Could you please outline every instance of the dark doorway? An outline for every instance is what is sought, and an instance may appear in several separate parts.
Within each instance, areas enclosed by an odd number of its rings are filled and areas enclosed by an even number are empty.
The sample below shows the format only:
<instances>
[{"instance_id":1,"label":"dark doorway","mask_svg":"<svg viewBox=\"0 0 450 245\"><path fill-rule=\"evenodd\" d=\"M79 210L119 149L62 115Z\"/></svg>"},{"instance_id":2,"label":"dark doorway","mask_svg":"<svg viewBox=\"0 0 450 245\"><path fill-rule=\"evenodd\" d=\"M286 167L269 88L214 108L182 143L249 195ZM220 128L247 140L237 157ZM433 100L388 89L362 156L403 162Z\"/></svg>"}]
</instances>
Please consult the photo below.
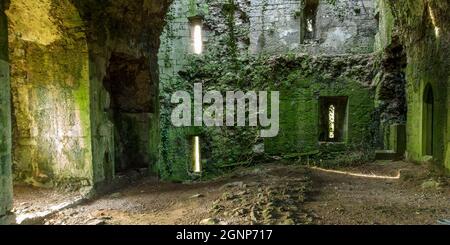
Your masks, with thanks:
<instances>
[{"instance_id":1,"label":"dark doorway","mask_svg":"<svg viewBox=\"0 0 450 245\"><path fill-rule=\"evenodd\" d=\"M319 124L320 129L319 140L322 142L341 142L345 141L345 136L347 132L347 109L348 97L342 96L335 97L320 97L319 102L320 103L319 110Z\"/></svg>"},{"instance_id":2,"label":"dark doorway","mask_svg":"<svg viewBox=\"0 0 450 245\"><path fill-rule=\"evenodd\" d=\"M433 144L434 138L434 96L432 87L429 83L424 90L424 95L423 102L424 100L423 109L423 137L424 155L433 156L434 148L434 142Z\"/></svg>"},{"instance_id":3,"label":"dark doorway","mask_svg":"<svg viewBox=\"0 0 450 245\"><path fill-rule=\"evenodd\" d=\"M114 126L115 169L116 173L132 169L145 168L149 167L150 163L150 126L152 122L155 109L156 88L151 75L149 62L146 57L135 57L120 53L113 53L111 57L106 77L103 82L104 86L109 93L111 98L111 108L109 108L109 113Z\"/></svg>"}]
</instances>

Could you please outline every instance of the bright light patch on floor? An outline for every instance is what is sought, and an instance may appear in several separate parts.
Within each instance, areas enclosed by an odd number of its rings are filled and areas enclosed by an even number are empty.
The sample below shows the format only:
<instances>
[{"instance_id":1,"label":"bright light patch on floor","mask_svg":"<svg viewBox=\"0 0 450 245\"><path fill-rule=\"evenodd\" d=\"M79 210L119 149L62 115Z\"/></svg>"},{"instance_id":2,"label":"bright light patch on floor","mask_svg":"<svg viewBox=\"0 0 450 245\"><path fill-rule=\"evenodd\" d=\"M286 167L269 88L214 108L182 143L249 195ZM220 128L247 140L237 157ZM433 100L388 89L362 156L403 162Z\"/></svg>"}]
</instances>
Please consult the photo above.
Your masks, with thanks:
<instances>
[{"instance_id":1,"label":"bright light patch on floor","mask_svg":"<svg viewBox=\"0 0 450 245\"><path fill-rule=\"evenodd\" d=\"M78 205L84 201L87 200L83 197L78 197L73 199L59 204L53 205L47 208L46 210L42 211L32 212L28 212L16 213L16 223L20 225L27 221L29 222L33 222L33 220L38 220L43 219L48 216L65 209Z\"/></svg>"},{"instance_id":2,"label":"bright light patch on floor","mask_svg":"<svg viewBox=\"0 0 450 245\"><path fill-rule=\"evenodd\" d=\"M350 176L366 178L377 179L396 180L400 179L401 175L399 170L397 176L385 176L373 174L367 174L355 173L343 171L333 170L320 168L318 167L311 167L312 169L321 171L331 173L346 175Z\"/></svg>"},{"instance_id":3,"label":"bright light patch on floor","mask_svg":"<svg viewBox=\"0 0 450 245\"><path fill-rule=\"evenodd\" d=\"M195 138L194 136L194 171L195 173L199 173L203 170L201 168L200 153L200 139L197 135Z\"/></svg>"},{"instance_id":4,"label":"bright light patch on floor","mask_svg":"<svg viewBox=\"0 0 450 245\"><path fill-rule=\"evenodd\" d=\"M201 54L203 50L202 30L202 28L200 24L196 24L194 27L193 37L194 45L194 53L197 54Z\"/></svg>"}]
</instances>

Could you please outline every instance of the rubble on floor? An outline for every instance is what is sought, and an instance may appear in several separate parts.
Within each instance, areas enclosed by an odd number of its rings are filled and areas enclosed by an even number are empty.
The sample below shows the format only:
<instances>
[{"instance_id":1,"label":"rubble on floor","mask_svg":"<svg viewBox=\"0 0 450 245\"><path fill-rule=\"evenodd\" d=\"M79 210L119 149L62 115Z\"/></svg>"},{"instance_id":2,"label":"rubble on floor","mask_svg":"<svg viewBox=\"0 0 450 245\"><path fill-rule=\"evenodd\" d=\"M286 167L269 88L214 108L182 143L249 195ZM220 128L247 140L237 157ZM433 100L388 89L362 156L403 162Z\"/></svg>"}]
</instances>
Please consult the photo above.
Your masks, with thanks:
<instances>
[{"instance_id":1,"label":"rubble on floor","mask_svg":"<svg viewBox=\"0 0 450 245\"><path fill-rule=\"evenodd\" d=\"M305 200L305 196L310 187L310 180L306 175L301 177L277 176L270 173L266 172L261 180L244 184L243 182L238 182L226 184L223 188L225 191L220 198L214 201L210 213L214 216L216 220L222 220L222 223L239 224L284 224L288 225L297 224L309 224L312 220L308 215L302 211L302 205Z\"/></svg>"}]
</instances>

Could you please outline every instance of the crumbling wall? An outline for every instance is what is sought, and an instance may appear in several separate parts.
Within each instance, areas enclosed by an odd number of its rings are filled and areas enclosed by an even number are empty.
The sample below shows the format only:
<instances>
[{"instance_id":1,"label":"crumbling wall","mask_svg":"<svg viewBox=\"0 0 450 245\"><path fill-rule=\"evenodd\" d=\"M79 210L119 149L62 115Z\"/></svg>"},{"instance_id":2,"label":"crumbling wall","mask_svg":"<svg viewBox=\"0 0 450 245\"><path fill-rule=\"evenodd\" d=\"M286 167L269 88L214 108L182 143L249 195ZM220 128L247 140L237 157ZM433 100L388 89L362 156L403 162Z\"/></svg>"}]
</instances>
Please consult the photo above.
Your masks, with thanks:
<instances>
[{"instance_id":1,"label":"crumbling wall","mask_svg":"<svg viewBox=\"0 0 450 245\"><path fill-rule=\"evenodd\" d=\"M333 4L327 0L294 0L290 1L282 0L254 0L250 1L236 0L193 0L185 1L175 0L169 10L166 18L167 24L161 38L162 45L159 54L159 61L162 80L170 80L187 62L186 56L192 53L192 42L189 27L189 18L196 16L201 17L204 23L203 33L204 37L205 49L221 48L226 49L236 49L239 53L262 54L302 53L315 54L351 54L372 53L377 29L375 14L375 3L371 0L352 1L344 0L338 0ZM315 36L310 40L302 42L302 29L305 24L302 15L307 1L318 1L317 13L315 17ZM227 45L217 46L218 41Z\"/></svg>"},{"instance_id":2,"label":"crumbling wall","mask_svg":"<svg viewBox=\"0 0 450 245\"><path fill-rule=\"evenodd\" d=\"M2 218L12 207L12 185L11 162L11 123L10 100L9 62L8 55L8 43L7 20L3 10L7 8L5 1L0 0L0 224Z\"/></svg>"},{"instance_id":3,"label":"crumbling wall","mask_svg":"<svg viewBox=\"0 0 450 245\"><path fill-rule=\"evenodd\" d=\"M450 169L450 136L449 132L450 116L449 110L450 100L449 92L450 88L450 58L449 54L450 34L450 18L449 14L450 6L449 1L431 0L425 0L411 1L401 0L399 1L389 1L402 41L406 49L408 64L406 70L408 108L407 121L407 159L415 161L428 161L425 151L426 147L424 137L425 132L424 123L424 95L426 86L431 86L434 95L433 152L433 161Z\"/></svg>"},{"instance_id":4,"label":"crumbling wall","mask_svg":"<svg viewBox=\"0 0 450 245\"><path fill-rule=\"evenodd\" d=\"M253 1L247 1L249 10L248 14L250 25L250 53L261 53L278 54L281 52L304 52L310 54L317 54L321 53L334 54L352 53L355 54L372 52L373 48L374 36L376 32L374 13L374 2L370 0L357 1L337 0L332 5L331 1L323 0L286 1L284 0L257 0ZM309 40L305 40L304 34L306 26L305 19L303 18L305 9L310 2L318 2L318 6L316 11L313 28L315 29L312 36Z\"/></svg>"},{"instance_id":5,"label":"crumbling wall","mask_svg":"<svg viewBox=\"0 0 450 245\"><path fill-rule=\"evenodd\" d=\"M395 33L395 22L390 1L380 0L376 0L375 3L376 7L375 12L375 17L378 23L378 31L375 38L375 51L380 51L384 49L390 45L392 41L392 38Z\"/></svg>"},{"instance_id":6,"label":"crumbling wall","mask_svg":"<svg viewBox=\"0 0 450 245\"><path fill-rule=\"evenodd\" d=\"M372 1L337 1L336 6L321 0L317 12L315 37L307 42L302 41L301 1L273 1L207 0L193 1L174 1L167 16L167 24L161 39L161 47L159 55L161 97L161 156L158 168L163 178L180 181L197 176L191 174L192 136L200 136L204 176L222 173L236 166L246 165L276 157L299 160L303 156L309 156L317 162L350 163L371 157L369 150L373 137L372 113L374 109L374 89L372 82L377 64L376 60L369 54L373 49L376 26ZM202 83L204 91L211 89L222 91L255 90L281 91L281 128L279 137L264 140L258 136L258 127L194 127L176 128L172 126L170 119L171 108L170 97L177 90L192 92L193 83ZM350 103L349 128L346 142L338 144L319 144L318 119L318 101L320 96L348 96ZM204 53L196 56L192 50L192 42L189 24L192 16L203 20ZM308 53L303 56L296 53Z\"/></svg>"},{"instance_id":7,"label":"crumbling wall","mask_svg":"<svg viewBox=\"0 0 450 245\"><path fill-rule=\"evenodd\" d=\"M396 125L405 125L407 118L406 83L406 75L405 71L407 62L406 51L403 43L400 38L398 29L393 16L391 2L380 0L377 3L376 17L379 24L379 31L376 36L375 50L380 59L381 65L377 75L374 80L374 84L377 88L375 102L376 103L377 119L380 131L377 145L380 149L387 150L393 150L394 146L391 142L404 142L407 136L400 134L401 139L396 139ZM400 155L405 152L399 152Z\"/></svg>"},{"instance_id":8,"label":"crumbling wall","mask_svg":"<svg viewBox=\"0 0 450 245\"><path fill-rule=\"evenodd\" d=\"M88 1L73 0L86 23L89 54L90 98L92 145L93 149L94 183L104 183L114 178L116 165L120 163L116 162L123 152L118 148L117 137L126 136L124 143L133 152L137 152L144 162L152 171L155 166L158 156L159 134L159 103L157 95L159 91L159 75L157 61L157 52L160 42L159 38L164 24L164 18L171 1L158 1L142 0L134 1L113 0L100 2L92 0ZM113 55L126 56L128 61L121 65L132 67L135 60L143 60L146 72L142 72L143 76L123 79L116 77L117 82L126 84L124 88L140 92L134 96L128 96L127 100L132 105L126 107L127 110L137 104L142 105L142 109L136 110L132 109L119 115L114 112L114 102L117 98L105 86L105 78L117 72L111 62ZM142 81L136 88L136 80ZM132 161L137 159L128 158L124 160Z\"/></svg>"},{"instance_id":9,"label":"crumbling wall","mask_svg":"<svg viewBox=\"0 0 450 245\"><path fill-rule=\"evenodd\" d=\"M151 167L157 160L159 132L158 115L158 70L156 53L159 47L159 38L164 22L164 16L170 1L123 1L113 0L100 2L76 0L55 1L51 0L37 1L13 0L7 10L9 35L9 54L11 58L11 90L13 106L12 110L14 175L18 182L48 187L61 184L74 186L91 185L111 180L114 176L116 146L114 134L127 137L126 149L135 149L139 158ZM133 78L115 82L124 84L123 91L134 90L140 92L134 96L127 93L127 100L143 107L136 111L133 109L117 117L119 122L112 120L114 116L110 112L117 97L111 98L112 93L103 83L107 75L115 75L108 70L112 54L122 54L134 60L141 60L145 71ZM132 162L137 159L125 159Z\"/></svg>"}]
</instances>

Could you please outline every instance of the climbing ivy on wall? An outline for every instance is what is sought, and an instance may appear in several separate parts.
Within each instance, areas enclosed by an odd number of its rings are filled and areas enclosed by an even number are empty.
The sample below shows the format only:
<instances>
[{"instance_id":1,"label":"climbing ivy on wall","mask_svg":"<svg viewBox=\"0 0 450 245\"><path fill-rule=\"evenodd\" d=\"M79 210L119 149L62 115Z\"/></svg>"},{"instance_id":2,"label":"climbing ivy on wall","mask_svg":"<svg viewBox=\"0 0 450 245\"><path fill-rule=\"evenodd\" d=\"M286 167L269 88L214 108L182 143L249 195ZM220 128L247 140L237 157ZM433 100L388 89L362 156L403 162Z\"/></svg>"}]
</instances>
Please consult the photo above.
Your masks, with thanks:
<instances>
[{"instance_id":1,"label":"climbing ivy on wall","mask_svg":"<svg viewBox=\"0 0 450 245\"><path fill-rule=\"evenodd\" d=\"M312 57L289 54L275 57L271 56L264 56L256 57L244 55L239 55L237 59L227 56L223 56L221 51L210 51L202 56L191 56L185 68L181 71L176 85L164 91L166 97L182 87L191 92L194 83L202 83L204 91L212 90L223 91L259 91L263 90L274 91L302 91L306 94L310 93L306 84L300 86L297 81L313 81L321 86L334 87L339 90L346 89L338 84L354 83L353 89L361 89L362 98L367 105L360 107L369 109L372 103L363 96L369 96L373 91L369 85L373 75L372 69L376 69L370 57L358 57L342 58L337 60L329 59L316 59ZM175 153L170 144L173 144L173 133L176 132L180 134L177 142L182 145L187 136L192 134L201 135L204 145L203 152L208 152L205 167L207 176L215 176L236 166L249 165L270 160L271 154L254 151L255 147L264 143L264 139L258 137L259 128L245 127L231 127L213 128L201 127L193 129L175 129L162 127L163 152L164 171L170 176L176 171L186 171L188 164L184 159L189 157L189 146L177 146L176 154L183 156L177 162L169 155ZM361 130L361 143L355 140L349 148L322 148L316 158L318 164L353 164L359 162L363 159L370 159L371 154L366 150L370 148L371 134L376 132L370 130L370 125L362 122L360 128L354 128L355 132ZM169 125L169 114L173 105L165 103L164 121ZM361 108L361 117L369 112ZM314 136L310 143L316 144L317 140ZM357 63L365 64L365 66L353 67ZM292 158L292 153L280 156ZM342 60L349 59L351 63L347 63ZM357 148L359 153L351 153ZM184 178L189 178L189 174L184 174ZM330 82L336 78L337 82ZM371 117L367 116L369 122ZM299 155L305 153L300 151Z\"/></svg>"},{"instance_id":2,"label":"climbing ivy on wall","mask_svg":"<svg viewBox=\"0 0 450 245\"><path fill-rule=\"evenodd\" d=\"M298 55L291 53L274 56L263 54L253 56L248 53L249 42L247 40L250 27L244 5L241 1L227 0L223 4L213 0L204 0L211 14L203 16L203 23L210 33L204 54L200 55L186 55L183 66L175 75L163 79L160 86L161 112L161 157L159 167L162 178L180 181L193 178L188 172L191 161L191 149L188 138L193 135L201 135L204 164L205 177L221 174L237 166L254 164L272 159L273 154L254 150L266 142L258 136L259 128L245 127L208 127L176 128L171 125L170 114L174 106L170 101L170 96L177 90L192 92L194 83L202 83L204 91L213 90L224 91L292 91L298 94L305 94L313 99L314 90L323 87L340 90L342 94L352 83L364 105L359 111L361 118L354 130L356 135L350 147L324 147L319 151L316 137L308 138L308 145L313 145L312 150L298 150L297 154L277 154L286 159L297 158L306 153L316 155L310 159L323 164L330 162L352 164L371 156L366 149L370 148L371 136L372 131L368 122L372 105L370 96L374 92L370 85L374 76L375 62L370 55L343 57L335 59ZM262 0L262 15L268 7L268 0ZM173 37L172 28L166 28L167 37ZM357 154L349 154L350 150L365 149ZM315 116L311 115L312 125L315 125ZM354 89L349 89L352 94ZM292 102L287 100L288 105Z\"/></svg>"}]
</instances>

